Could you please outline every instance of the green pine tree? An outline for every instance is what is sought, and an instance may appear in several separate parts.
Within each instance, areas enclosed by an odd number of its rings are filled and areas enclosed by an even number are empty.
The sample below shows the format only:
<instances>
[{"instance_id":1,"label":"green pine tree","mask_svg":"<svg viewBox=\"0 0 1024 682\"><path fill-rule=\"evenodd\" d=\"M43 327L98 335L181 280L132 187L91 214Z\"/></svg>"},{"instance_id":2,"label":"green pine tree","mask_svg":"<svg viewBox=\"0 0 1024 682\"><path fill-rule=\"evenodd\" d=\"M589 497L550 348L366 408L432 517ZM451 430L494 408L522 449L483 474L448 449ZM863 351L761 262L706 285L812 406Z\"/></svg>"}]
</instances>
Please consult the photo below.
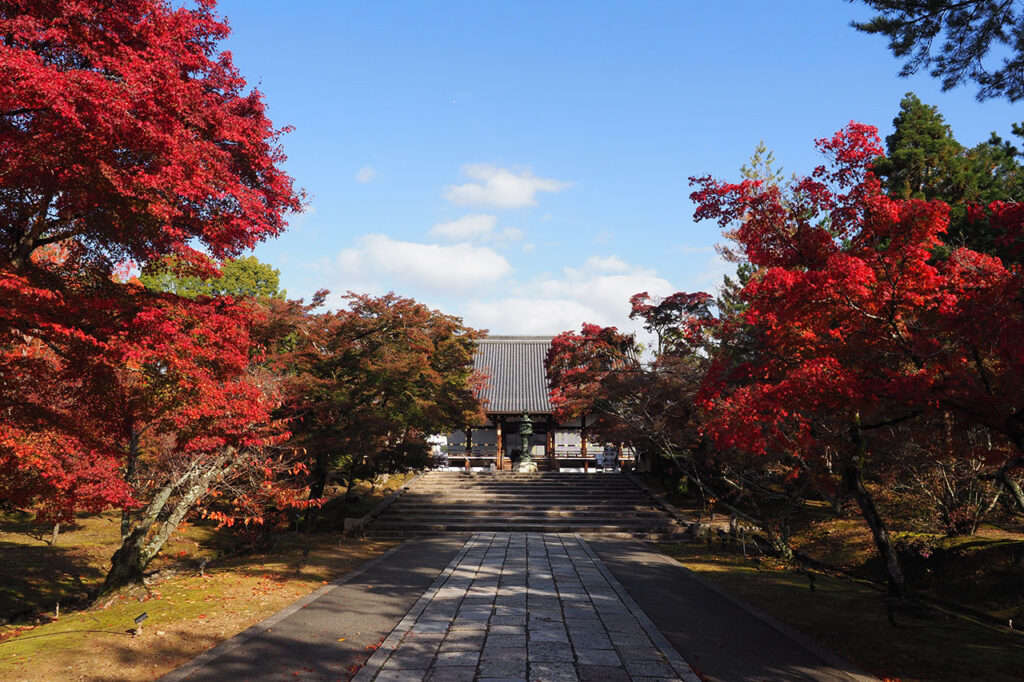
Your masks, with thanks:
<instances>
[{"instance_id":1,"label":"green pine tree","mask_svg":"<svg viewBox=\"0 0 1024 682\"><path fill-rule=\"evenodd\" d=\"M967 167L964 147L954 138L951 130L935 106L925 104L913 93L907 93L900 103L900 112L893 121L894 132L886 138L887 156L876 159L873 172L880 178L887 193L897 198L940 199L957 204L965 195L967 180Z\"/></svg>"},{"instance_id":2,"label":"green pine tree","mask_svg":"<svg viewBox=\"0 0 1024 682\"><path fill-rule=\"evenodd\" d=\"M1017 201L1024 199L1024 173L1018 148L993 132L988 140L968 149L955 139L951 130L935 106L924 104L914 93L907 93L900 105L900 112L894 120L894 132L886 138L887 155L874 160L874 171L890 196L903 199L940 199L950 205L950 226L945 238L945 246L936 250L936 256L942 257L958 246L966 246L974 250L994 254L998 253L992 233L984 222L968 219L968 206L984 205L996 200ZM1024 135L1024 128L1015 124L1013 130L1015 135Z\"/></svg>"}]
</instances>

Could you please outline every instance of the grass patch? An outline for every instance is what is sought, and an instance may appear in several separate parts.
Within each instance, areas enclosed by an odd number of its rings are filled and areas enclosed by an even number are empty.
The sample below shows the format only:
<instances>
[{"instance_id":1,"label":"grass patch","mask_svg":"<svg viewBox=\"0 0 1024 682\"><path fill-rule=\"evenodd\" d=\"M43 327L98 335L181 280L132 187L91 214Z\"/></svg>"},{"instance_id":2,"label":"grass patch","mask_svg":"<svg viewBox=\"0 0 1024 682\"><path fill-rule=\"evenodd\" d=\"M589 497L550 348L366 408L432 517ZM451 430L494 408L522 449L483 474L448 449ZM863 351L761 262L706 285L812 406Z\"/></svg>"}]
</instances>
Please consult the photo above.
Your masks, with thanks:
<instances>
[{"instance_id":1,"label":"grass patch","mask_svg":"<svg viewBox=\"0 0 1024 682\"><path fill-rule=\"evenodd\" d=\"M6 639L0 640L0 679L47 680L60 679L148 681L164 674L329 581L387 550L395 543L346 539L339 541L320 536L312 538L315 546L305 555L306 538L290 538L272 554L242 556L215 565L202 576L190 571L152 583L149 594L139 599L120 597L105 605L64 615L58 620L35 626L8 627ZM149 614L140 636L133 638L134 618L142 612Z\"/></svg>"},{"instance_id":2,"label":"grass patch","mask_svg":"<svg viewBox=\"0 0 1024 682\"><path fill-rule=\"evenodd\" d=\"M120 514L116 512L82 515L75 523L63 526L56 544L50 544L52 526L33 523L27 512L15 512L0 515L0 618L5 622L24 622L39 613L54 613L58 601L65 612L86 603L90 594L100 586L110 565L110 558L120 544ZM203 559L212 560L236 550L239 545L238 539L229 532L215 532L212 524L184 525L169 541L160 556L151 564L151 570L185 570L198 566Z\"/></svg>"},{"instance_id":3,"label":"grass patch","mask_svg":"<svg viewBox=\"0 0 1024 682\"><path fill-rule=\"evenodd\" d=\"M120 513L83 515L75 524L63 526L56 544L50 544L52 526L34 523L27 512L0 513L0 622L9 623L0 627L0 679L153 680L393 546L394 542L341 538L330 530L342 523L344 514L319 525L320 532L309 534L289 532L276 536L271 551L248 553L236 534L225 528L216 532L211 524L187 525L174 535L150 567L149 593L138 598L122 596L97 607L88 607L88 596L103 582L111 556L120 543ZM383 485L356 489L357 504L373 506L407 481L407 476L393 476ZM144 611L148 614L140 636L133 638L134 618ZM347 515L360 514L359 507L348 506ZM59 621L56 617L56 603L61 604ZM198 567L207 561L203 576Z\"/></svg>"},{"instance_id":4,"label":"grass patch","mask_svg":"<svg viewBox=\"0 0 1024 682\"><path fill-rule=\"evenodd\" d=\"M1024 528L1014 515L993 515L1004 525L984 524L975 535L950 537L925 530L930 526L917 517L903 513L902 499L881 487L873 487L901 560L908 587L925 605L896 610L896 626L889 624L884 584L886 573L865 523L850 502L841 511L824 501L809 499L793 522L791 544L803 556L830 568L824 573L815 570L814 592L806 573L765 556L758 562L744 558L735 544L667 544L662 549L693 570L884 679L913 680L1024 680L1024 634L1009 632L1008 619L1024 630ZM646 480L685 513L724 526L730 517L719 509L705 509L691 492L651 476Z\"/></svg>"},{"instance_id":5,"label":"grass patch","mask_svg":"<svg viewBox=\"0 0 1024 682\"><path fill-rule=\"evenodd\" d=\"M1024 637L936 611L896 613L896 628L889 624L884 593L864 584L816 573L815 590L811 591L807 575L764 559L759 566L729 546L678 543L661 545L662 550L696 572L800 631L880 677L903 680L978 680L1007 681L1024 679Z\"/></svg>"}]
</instances>

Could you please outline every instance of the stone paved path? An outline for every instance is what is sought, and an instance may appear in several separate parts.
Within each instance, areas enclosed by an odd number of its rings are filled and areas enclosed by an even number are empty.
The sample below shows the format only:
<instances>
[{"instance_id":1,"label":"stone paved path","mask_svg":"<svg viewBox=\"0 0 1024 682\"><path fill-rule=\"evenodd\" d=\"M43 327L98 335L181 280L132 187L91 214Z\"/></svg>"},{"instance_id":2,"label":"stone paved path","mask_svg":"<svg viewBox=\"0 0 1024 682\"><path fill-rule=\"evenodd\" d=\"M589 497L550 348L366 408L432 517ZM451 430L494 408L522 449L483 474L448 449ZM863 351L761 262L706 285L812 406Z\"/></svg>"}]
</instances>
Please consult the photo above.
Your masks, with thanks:
<instances>
[{"instance_id":1,"label":"stone paved path","mask_svg":"<svg viewBox=\"0 0 1024 682\"><path fill-rule=\"evenodd\" d=\"M544 680L598 680L602 682L672 680L695 682L699 679L581 538L573 534L482 533L474 534L355 677L356 682L422 680L453 682L461 680Z\"/></svg>"}]
</instances>

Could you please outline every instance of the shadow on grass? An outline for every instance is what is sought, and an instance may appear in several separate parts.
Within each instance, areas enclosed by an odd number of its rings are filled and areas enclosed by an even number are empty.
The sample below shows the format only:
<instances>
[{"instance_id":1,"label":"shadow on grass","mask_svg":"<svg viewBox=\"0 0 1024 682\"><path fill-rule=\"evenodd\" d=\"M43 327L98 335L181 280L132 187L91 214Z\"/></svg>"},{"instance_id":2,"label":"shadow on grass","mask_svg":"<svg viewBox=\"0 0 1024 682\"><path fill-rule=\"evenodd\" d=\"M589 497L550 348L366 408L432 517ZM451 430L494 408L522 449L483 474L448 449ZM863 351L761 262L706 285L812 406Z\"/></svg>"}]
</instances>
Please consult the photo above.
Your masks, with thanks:
<instances>
[{"instance_id":1,"label":"shadow on grass","mask_svg":"<svg viewBox=\"0 0 1024 682\"><path fill-rule=\"evenodd\" d=\"M15 511L0 514L0 533L22 534L36 541L50 544L54 527L52 523L40 523L35 521L33 514L23 511ZM74 522L61 524L60 529L61 533L77 530L81 528L80 524ZM58 535L58 544L60 539Z\"/></svg>"},{"instance_id":2,"label":"shadow on grass","mask_svg":"<svg viewBox=\"0 0 1024 682\"><path fill-rule=\"evenodd\" d=\"M119 666L136 666L143 657L154 664L165 661L183 662L189 658L217 645L222 640L219 636L194 634L190 636L186 647L179 641L165 641L150 634L144 634L138 638L130 637L115 644L111 653L111 663L115 668ZM110 679L109 674L99 674L82 678L104 682Z\"/></svg>"},{"instance_id":3,"label":"shadow on grass","mask_svg":"<svg viewBox=\"0 0 1024 682\"><path fill-rule=\"evenodd\" d=\"M105 634L132 638L134 634L132 630L119 631L115 631L95 629L74 629L72 630L64 630L33 635L21 635L16 641L23 642L30 640L44 638L52 638L64 636L70 634L86 633ZM2 647L5 642L0 642L0 652L2 652ZM8 640L12 642L15 640Z\"/></svg>"},{"instance_id":4,"label":"shadow on grass","mask_svg":"<svg viewBox=\"0 0 1024 682\"><path fill-rule=\"evenodd\" d=\"M28 617L41 610L53 610L59 601L65 608L86 599L90 590L104 575L88 553L73 547L38 545L29 545L0 541L0 619L15 620Z\"/></svg>"},{"instance_id":5,"label":"shadow on grass","mask_svg":"<svg viewBox=\"0 0 1024 682\"><path fill-rule=\"evenodd\" d=\"M229 571L252 577L261 577L278 581L299 579L313 584L332 580L348 572L372 556L392 546L395 542L339 539L336 534L320 533L309 534L289 533L280 537L272 551L243 554L210 564L210 572Z\"/></svg>"}]
</instances>

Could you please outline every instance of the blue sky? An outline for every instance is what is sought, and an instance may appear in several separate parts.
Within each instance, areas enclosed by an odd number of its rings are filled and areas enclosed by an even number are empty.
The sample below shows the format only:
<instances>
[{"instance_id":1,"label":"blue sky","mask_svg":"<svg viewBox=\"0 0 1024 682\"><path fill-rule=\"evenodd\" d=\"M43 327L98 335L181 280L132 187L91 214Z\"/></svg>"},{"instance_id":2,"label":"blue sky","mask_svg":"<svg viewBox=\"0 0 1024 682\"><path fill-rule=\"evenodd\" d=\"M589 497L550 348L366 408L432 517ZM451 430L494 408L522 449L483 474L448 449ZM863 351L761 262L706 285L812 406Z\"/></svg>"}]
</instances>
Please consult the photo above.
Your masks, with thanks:
<instances>
[{"instance_id":1,"label":"blue sky","mask_svg":"<svg viewBox=\"0 0 1024 682\"><path fill-rule=\"evenodd\" d=\"M713 224L693 224L688 176L708 174L732 179L762 139L786 172L806 172L819 162L812 142L854 120L874 124L886 135L905 91L939 107L961 142L972 145L1024 118L1016 107L1001 101L977 103L969 86L945 94L925 73L903 80L883 38L856 33L848 22L868 16L863 7L840 0L677 2L362 2L221 0L219 8L234 30L226 44L245 78L264 92L273 121L296 128L283 138L289 172L310 197L307 212L294 218L288 234L259 246L255 255L279 268L290 297L307 297L318 288L406 294L496 333L556 333L587 321L628 327L628 296L639 291L714 290L726 267L712 250L721 237Z\"/></svg>"}]
</instances>

